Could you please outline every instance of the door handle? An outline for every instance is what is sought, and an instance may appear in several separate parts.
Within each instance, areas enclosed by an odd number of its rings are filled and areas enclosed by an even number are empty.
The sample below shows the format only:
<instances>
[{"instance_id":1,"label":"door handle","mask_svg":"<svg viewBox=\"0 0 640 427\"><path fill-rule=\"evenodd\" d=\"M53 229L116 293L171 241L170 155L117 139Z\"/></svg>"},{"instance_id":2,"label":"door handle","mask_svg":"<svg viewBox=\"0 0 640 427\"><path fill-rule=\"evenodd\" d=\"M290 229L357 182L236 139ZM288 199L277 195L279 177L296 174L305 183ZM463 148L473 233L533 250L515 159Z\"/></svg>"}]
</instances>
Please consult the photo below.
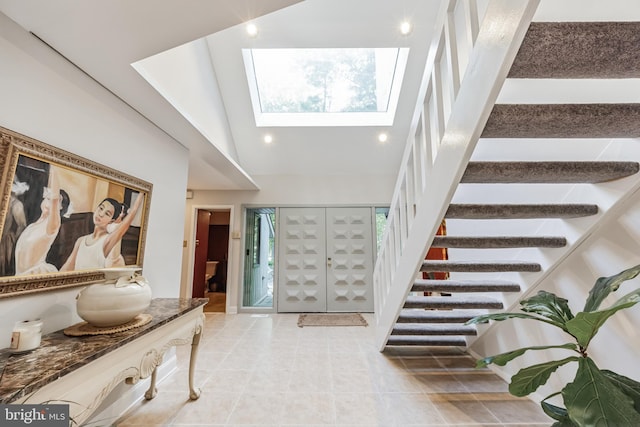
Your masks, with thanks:
<instances>
[{"instance_id":1,"label":"door handle","mask_svg":"<svg viewBox=\"0 0 640 427\"><path fill-rule=\"evenodd\" d=\"M327 266L330 267L331 267L332 263L332 259L331 258L327 258Z\"/></svg>"}]
</instances>

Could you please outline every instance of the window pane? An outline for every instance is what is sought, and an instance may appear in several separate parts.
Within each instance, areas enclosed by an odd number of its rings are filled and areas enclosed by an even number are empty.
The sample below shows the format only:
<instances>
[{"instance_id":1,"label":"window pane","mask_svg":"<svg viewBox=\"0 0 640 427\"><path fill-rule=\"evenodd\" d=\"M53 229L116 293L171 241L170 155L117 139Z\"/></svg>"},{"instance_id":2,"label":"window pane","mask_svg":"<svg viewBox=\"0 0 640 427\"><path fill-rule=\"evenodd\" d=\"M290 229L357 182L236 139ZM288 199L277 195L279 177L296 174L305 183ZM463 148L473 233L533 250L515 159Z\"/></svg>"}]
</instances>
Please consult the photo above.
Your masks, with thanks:
<instances>
[{"instance_id":1,"label":"window pane","mask_svg":"<svg viewBox=\"0 0 640 427\"><path fill-rule=\"evenodd\" d=\"M316 48L314 49L251 49L252 58L262 113L339 113L350 112L386 112L389 106L389 99L399 52L398 48L378 48L328 49Z\"/></svg>"}]
</instances>

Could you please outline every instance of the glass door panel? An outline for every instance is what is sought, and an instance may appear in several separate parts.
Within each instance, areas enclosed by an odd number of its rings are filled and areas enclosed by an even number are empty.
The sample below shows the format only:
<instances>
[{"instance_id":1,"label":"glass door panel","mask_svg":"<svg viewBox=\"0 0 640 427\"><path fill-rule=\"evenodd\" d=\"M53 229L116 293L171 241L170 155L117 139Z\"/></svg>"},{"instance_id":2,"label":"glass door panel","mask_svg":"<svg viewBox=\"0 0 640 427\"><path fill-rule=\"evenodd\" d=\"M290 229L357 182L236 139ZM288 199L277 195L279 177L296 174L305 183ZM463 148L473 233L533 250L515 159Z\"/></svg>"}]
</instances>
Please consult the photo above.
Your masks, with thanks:
<instances>
[{"instance_id":1,"label":"glass door panel","mask_svg":"<svg viewBox=\"0 0 640 427\"><path fill-rule=\"evenodd\" d=\"M242 307L247 308L273 308L274 248L275 224L275 208L250 208L246 212L244 279Z\"/></svg>"}]
</instances>

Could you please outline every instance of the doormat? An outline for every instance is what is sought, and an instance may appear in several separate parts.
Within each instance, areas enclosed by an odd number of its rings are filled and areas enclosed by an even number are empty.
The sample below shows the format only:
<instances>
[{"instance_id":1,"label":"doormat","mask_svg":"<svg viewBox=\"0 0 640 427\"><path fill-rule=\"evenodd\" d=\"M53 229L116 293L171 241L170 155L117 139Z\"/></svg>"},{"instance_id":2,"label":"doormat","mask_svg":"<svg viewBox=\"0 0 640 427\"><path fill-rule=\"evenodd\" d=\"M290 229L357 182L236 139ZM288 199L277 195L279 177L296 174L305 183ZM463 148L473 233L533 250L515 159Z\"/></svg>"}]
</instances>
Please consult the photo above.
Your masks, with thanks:
<instances>
[{"instance_id":1,"label":"doormat","mask_svg":"<svg viewBox=\"0 0 640 427\"><path fill-rule=\"evenodd\" d=\"M300 314L297 323L298 327L313 326L368 326L367 322L361 314L357 313L327 314Z\"/></svg>"}]
</instances>

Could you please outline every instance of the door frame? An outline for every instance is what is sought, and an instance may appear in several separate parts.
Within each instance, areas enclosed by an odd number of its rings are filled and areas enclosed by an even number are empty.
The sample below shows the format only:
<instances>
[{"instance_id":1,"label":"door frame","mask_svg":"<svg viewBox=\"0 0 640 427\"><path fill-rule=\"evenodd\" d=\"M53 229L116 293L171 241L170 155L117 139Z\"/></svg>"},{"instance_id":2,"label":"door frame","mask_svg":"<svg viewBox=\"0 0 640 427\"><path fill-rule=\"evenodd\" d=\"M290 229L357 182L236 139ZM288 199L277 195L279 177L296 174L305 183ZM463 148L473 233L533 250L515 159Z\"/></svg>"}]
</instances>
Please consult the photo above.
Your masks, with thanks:
<instances>
[{"instance_id":1,"label":"door frame","mask_svg":"<svg viewBox=\"0 0 640 427\"><path fill-rule=\"evenodd\" d=\"M275 208L276 222L278 224L280 220L280 208L303 208L308 207L331 208L351 208L362 207L370 209L371 213L372 250L373 258L373 266L374 270L378 255L376 233L376 209L382 206L379 204L306 204L301 205L297 204L277 204L262 203L258 204L246 204L241 205L241 234L240 255L244 254L246 250L246 238L245 233L247 209L268 208ZM239 273L237 293L238 303L237 308L238 312L247 313L278 313L277 296L279 286L280 274L279 268L274 268L273 297L273 308L253 307L242 307L242 296L244 283L245 257L240 256L238 269ZM274 251L274 266L279 266L279 241L276 237ZM374 313L375 311L375 299L374 301ZM276 231L277 236L280 231Z\"/></svg>"},{"instance_id":2,"label":"door frame","mask_svg":"<svg viewBox=\"0 0 640 427\"><path fill-rule=\"evenodd\" d=\"M229 243L227 249L228 256L227 269L226 305L225 310L227 313L231 313L230 289L235 281L232 280L233 269L231 266L235 263L234 254L232 250L233 246L234 222L234 205L192 205L191 212L190 228L187 243L187 263L184 267L188 273L185 282L185 288L181 293L183 298L189 298L193 293L193 282L194 272L195 252L196 246L195 246L197 227L197 220L198 210L221 211L229 211L230 215L229 224Z\"/></svg>"},{"instance_id":3,"label":"door frame","mask_svg":"<svg viewBox=\"0 0 640 427\"><path fill-rule=\"evenodd\" d=\"M247 255L245 256L247 249L247 237L246 233L247 221L247 214L249 209L274 209L276 220L276 224L279 216L279 208L277 205L265 204L243 204L241 207L241 236L239 264L238 269L239 275L238 279L237 298L238 300L237 309L239 313L261 313L265 314L270 313L277 313L277 302L276 298L277 286L277 281L278 243L278 239L275 237L274 248L274 265L273 288L273 302L272 307L258 307L244 306L243 296L244 298L245 275Z\"/></svg>"},{"instance_id":4,"label":"door frame","mask_svg":"<svg viewBox=\"0 0 640 427\"><path fill-rule=\"evenodd\" d=\"M240 264L238 270L240 275L238 281L238 311L245 313L277 313L276 288L276 283L277 279L275 275L277 268L276 264L278 259L277 248L277 235L274 239L273 257L274 265L272 283L274 293L271 307L265 306L244 306L245 289L247 282L247 272L252 269L247 263L253 253L253 248L248 247L248 244L254 242L253 237L251 242L249 242L248 227L248 223L250 219L248 215L250 210L271 209L276 217L278 217L278 207L263 205L242 205L242 229L240 257ZM277 234L277 224L275 224L276 233Z\"/></svg>"}]
</instances>

